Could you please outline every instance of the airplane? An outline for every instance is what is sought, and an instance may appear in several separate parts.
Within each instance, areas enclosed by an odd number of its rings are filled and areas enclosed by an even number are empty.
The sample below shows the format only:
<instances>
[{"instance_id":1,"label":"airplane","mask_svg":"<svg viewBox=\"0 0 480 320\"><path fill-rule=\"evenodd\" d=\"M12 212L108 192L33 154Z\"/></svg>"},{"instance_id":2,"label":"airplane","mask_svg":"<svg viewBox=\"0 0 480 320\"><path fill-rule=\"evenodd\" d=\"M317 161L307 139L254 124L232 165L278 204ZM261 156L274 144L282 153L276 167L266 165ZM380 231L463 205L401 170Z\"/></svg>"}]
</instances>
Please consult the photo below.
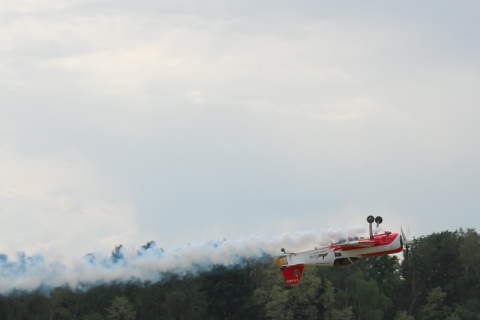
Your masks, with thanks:
<instances>
[{"instance_id":1,"label":"airplane","mask_svg":"<svg viewBox=\"0 0 480 320\"><path fill-rule=\"evenodd\" d=\"M378 216L375 218L371 215L366 218L369 225L370 238L359 237L355 237L344 239L325 247L317 248L308 251L296 253L290 252L286 252L284 248L280 250L284 253L277 257L276 261L286 281L286 285L294 285L299 283L306 265L312 265L336 267L347 266L352 264L364 257L375 257L402 252L404 246L411 244L412 240L407 240L401 229L401 234L387 231L381 234L374 235L372 228L374 221L379 226L383 221L382 217Z\"/></svg>"}]
</instances>

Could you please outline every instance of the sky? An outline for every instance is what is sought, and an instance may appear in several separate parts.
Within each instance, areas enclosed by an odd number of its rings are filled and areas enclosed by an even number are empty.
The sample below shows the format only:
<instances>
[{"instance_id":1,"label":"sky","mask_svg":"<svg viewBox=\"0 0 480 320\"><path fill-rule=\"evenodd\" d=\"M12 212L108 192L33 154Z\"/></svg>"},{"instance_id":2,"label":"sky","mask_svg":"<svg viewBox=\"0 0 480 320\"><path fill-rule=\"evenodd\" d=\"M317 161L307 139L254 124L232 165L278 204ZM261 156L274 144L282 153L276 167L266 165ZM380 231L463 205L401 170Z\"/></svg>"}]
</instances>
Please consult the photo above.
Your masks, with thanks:
<instances>
[{"instance_id":1,"label":"sky","mask_svg":"<svg viewBox=\"0 0 480 320\"><path fill-rule=\"evenodd\" d=\"M159 247L170 248L203 241L233 240L248 237L274 237L298 232L365 225L367 215L383 216L383 229L398 231L402 225L409 235L418 237L440 231L480 227L480 131L477 124L480 117L480 4L476 1L295 1L197 1L21 0L0 3L0 220L0 252L78 257L96 250L110 252L117 244L136 248L154 239Z\"/></svg>"}]
</instances>

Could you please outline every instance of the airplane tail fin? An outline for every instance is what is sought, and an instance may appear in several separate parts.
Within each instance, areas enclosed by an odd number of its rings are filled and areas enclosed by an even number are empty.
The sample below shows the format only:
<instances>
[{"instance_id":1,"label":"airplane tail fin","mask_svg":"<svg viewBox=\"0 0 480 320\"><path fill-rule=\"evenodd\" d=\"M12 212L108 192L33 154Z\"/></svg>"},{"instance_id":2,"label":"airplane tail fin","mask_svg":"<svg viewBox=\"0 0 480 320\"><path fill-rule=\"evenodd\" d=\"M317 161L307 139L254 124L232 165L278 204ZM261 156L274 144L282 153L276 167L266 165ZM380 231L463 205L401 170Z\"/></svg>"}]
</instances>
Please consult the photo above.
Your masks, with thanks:
<instances>
[{"instance_id":1,"label":"airplane tail fin","mask_svg":"<svg viewBox=\"0 0 480 320\"><path fill-rule=\"evenodd\" d=\"M304 270L305 266L304 264L301 264L297 265L287 266L281 267L281 271L286 281L287 285L293 285L299 283Z\"/></svg>"}]
</instances>

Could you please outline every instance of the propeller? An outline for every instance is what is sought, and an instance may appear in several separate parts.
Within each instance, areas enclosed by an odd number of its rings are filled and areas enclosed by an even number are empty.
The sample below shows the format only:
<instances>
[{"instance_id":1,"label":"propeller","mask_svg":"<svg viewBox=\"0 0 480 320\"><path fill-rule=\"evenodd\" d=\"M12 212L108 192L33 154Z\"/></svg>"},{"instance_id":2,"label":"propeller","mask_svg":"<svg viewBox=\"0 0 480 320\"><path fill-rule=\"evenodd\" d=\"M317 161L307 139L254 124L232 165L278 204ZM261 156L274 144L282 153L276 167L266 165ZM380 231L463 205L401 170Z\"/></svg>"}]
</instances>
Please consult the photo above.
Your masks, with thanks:
<instances>
[{"instance_id":1,"label":"propeller","mask_svg":"<svg viewBox=\"0 0 480 320\"><path fill-rule=\"evenodd\" d=\"M409 249L411 244L413 243L415 239L411 240L412 239L407 239L407 237L405 235L403 228L401 228L401 234L403 246L405 247L405 253L409 263L410 263L410 258Z\"/></svg>"},{"instance_id":2,"label":"propeller","mask_svg":"<svg viewBox=\"0 0 480 320\"><path fill-rule=\"evenodd\" d=\"M403 228L401 228L401 232L403 243L406 246L410 245L413 241L414 240L407 239L407 237L405 235Z\"/></svg>"}]
</instances>

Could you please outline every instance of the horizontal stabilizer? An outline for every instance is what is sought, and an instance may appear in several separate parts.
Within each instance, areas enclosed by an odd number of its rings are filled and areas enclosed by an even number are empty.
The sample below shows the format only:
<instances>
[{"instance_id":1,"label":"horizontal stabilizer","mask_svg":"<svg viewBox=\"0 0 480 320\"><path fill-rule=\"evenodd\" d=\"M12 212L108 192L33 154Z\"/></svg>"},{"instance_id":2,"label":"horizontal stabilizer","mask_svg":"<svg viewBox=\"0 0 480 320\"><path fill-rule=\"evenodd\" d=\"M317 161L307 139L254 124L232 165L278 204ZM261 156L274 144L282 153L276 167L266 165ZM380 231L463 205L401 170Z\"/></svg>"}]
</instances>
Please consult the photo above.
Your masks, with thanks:
<instances>
[{"instance_id":1,"label":"horizontal stabilizer","mask_svg":"<svg viewBox=\"0 0 480 320\"><path fill-rule=\"evenodd\" d=\"M301 264L297 265L289 266L281 268L281 271L286 281L287 285L293 285L299 283L304 270L305 266L304 264Z\"/></svg>"}]
</instances>

